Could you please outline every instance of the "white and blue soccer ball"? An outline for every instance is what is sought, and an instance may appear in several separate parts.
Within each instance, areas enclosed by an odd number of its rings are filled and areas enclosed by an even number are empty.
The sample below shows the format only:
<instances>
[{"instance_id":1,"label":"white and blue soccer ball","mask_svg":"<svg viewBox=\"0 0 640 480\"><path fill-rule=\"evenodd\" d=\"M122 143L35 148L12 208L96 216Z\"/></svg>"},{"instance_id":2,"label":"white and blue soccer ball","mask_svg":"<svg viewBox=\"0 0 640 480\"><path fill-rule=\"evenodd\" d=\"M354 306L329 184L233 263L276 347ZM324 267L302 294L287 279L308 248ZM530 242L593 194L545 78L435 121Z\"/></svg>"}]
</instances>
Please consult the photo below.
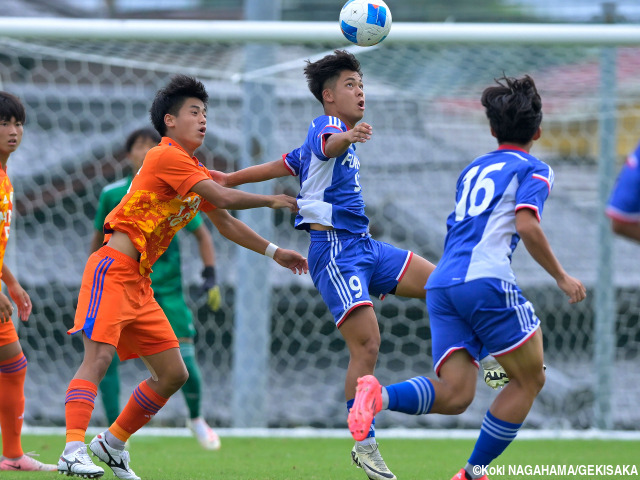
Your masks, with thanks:
<instances>
[{"instance_id":1,"label":"white and blue soccer ball","mask_svg":"<svg viewBox=\"0 0 640 480\"><path fill-rule=\"evenodd\" d=\"M370 46L378 44L386 38L389 33L392 22L392 17L388 6L381 0L348 0L343 7L340 13L339 19L342 32L349 41L360 46Z\"/></svg>"}]
</instances>

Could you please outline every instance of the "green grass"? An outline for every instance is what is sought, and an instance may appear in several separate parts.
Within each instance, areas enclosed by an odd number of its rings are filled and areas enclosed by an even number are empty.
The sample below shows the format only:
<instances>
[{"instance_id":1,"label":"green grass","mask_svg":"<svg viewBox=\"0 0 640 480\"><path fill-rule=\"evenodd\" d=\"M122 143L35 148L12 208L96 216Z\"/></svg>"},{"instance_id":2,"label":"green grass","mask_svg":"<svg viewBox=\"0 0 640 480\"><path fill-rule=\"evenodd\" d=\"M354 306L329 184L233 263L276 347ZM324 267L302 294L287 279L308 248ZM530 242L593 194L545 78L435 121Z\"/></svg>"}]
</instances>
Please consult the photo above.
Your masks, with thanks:
<instances>
[{"instance_id":1,"label":"green grass","mask_svg":"<svg viewBox=\"0 0 640 480\"><path fill-rule=\"evenodd\" d=\"M143 480L189 480L212 479L237 480L288 480L292 479L321 480L367 480L363 472L350 464L350 450L353 443L347 439L224 438L220 452L203 451L193 438L150 437L140 436L131 440L132 467ZM576 440L516 440L503 455L495 461L495 465L581 465L634 465L640 472L640 441ZM400 480L448 480L464 465L475 442L471 440L413 440L381 439L381 450L388 465ZM63 447L64 437L25 435L22 440L25 451L38 451L41 461L55 463ZM55 473L23 473L1 472L1 480L23 480L51 478L63 479ZM563 477L536 475L535 480L574 478L569 476ZM493 475L490 480L521 478L507 475ZM107 466L104 478L114 478ZM604 476L577 478L611 478Z\"/></svg>"}]
</instances>

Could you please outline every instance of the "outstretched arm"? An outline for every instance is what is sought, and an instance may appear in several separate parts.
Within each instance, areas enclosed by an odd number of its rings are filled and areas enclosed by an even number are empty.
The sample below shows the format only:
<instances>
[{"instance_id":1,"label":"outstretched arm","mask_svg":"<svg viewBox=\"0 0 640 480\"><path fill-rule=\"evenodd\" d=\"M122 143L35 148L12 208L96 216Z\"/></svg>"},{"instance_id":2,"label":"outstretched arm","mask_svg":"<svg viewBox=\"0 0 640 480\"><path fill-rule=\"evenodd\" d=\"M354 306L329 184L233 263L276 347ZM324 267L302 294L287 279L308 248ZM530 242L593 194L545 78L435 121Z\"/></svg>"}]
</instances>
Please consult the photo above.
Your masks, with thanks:
<instances>
[{"instance_id":1,"label":"outstretched arm","mask_svg":"<svg viewBox=\"0 0 640 480\"><path fill-rule=\"evenodd\" d=\"M635 241L640 243L640 222L634 222L636 223L620 221L616 219L612 219L611 225L614 233Z\"/></svg>"},{"instance_id":2,"label":"outstretched arm","mask_svg":"<svg viewBox=\"0 0 640 480\"><path fill-rule=\"evenodd\" d=\"M254 194L224 187L214 181L209 179L198 182L190 190L199 195L213 205L220 209L228 209L237 210L264 207L268 207L276 209L281 208L289 208L293 213L298 211L296 199L287 195L282 194L278 195L266 195Z\"/></svg>"},{"instance_id":3,"label":"outstretched arm","mask_svg":"<svg viewBox=\"0 0 640 480\"><path fill-rule=\"evenodd\" d=\"M192 232L196 238L198 245L201 258L204 266L206 267L210 266L215 267L215 250L212 237L208 229L204 224L199 224L201 225L192 231Z\"/></svg>"},{"instance_id":4,"label":"outstretched arm","mask_svg":"<svg viewBox=\"0 0 640 480\"><path fill-rule=\"evenodd\" d=\"M308 272L308 267L307 260L302 255L295 251L278 248L262 237L241 221L235 218L225 210L216 209L206 213L222 235L226 238L241 246L258 253L270 256L279 264L284 267L289 269L294 273L302 274Z\"/></svg>"},{"instance_id":5,"label":"outstretched arm","mask_svg":"<svg viewBox=\"0 0 640 480\"><path fill-rule=\"evenodd\" d=\"M580 280L570 276L566 273L554 254L533 210L527 208L523 208L516 213L516 229L528 251L536 262L540 264L556 281L559 287L569 298L569 303L576 303L582 301L586 296L586 289Z\"/></svg>"},{"instance_id":6,"label":"outstretched arm","mask_svg":"<svg viewBox=\"0 0 640 480\"><path fill-rule=\"evenodd\" d=\"M249 183L256 183L290 175L292 174L286 167L282 159L270 162L245 168L235 172L227 173L211 170L210 173L216 182L223 186L232 187Z\"/></svg>"},{"instance_id":7,"label":"outstretched arm","mask_svg":"<svg viewBox=\"0 0 640 480\"><path fill-rule=\"evenodd\" d=\"M9 295L16 305L18 309L18 316L23 322L27 321L32 310L32 304L29 296L19 283L15 278L7 265L3 263L2 270L2 278L7 287ZM9 302L8 309L6 303L2 300L9 300L3 295L4 299L0 299L0 321L10 319L13 309Z\"/></svg>"}]
</instances>

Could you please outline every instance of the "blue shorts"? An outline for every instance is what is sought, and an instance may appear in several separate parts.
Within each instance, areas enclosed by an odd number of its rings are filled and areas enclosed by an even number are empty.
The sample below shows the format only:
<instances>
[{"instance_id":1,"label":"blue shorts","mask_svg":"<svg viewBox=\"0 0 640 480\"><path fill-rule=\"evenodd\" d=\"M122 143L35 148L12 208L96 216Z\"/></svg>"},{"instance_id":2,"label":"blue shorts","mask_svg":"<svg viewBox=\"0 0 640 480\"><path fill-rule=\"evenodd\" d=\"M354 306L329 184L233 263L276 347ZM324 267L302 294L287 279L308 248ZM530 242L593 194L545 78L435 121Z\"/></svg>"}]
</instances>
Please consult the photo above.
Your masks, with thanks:
<instances>
[{"instance_id":1,"label":"blue shorts","mask_svg":"<svg viewBox=\"0 0 640 480\"><path fill-rule=\"evenodd\" d=\"M355 234L341 230L331 230L327 231L311 231L311 243L309 248L308 261L312 280L332 314L338 328L353 309L359 306L372 304L370 295L382 298L396 287L406 271L412 257L412 252L400 249L387 243L374 240L369 234Z\"/></svg>"},{"instance_id":2,"label":"blue shorts","mask_svg":"<svg viewBox=\"0 0 640 480\"><path fill-rule=\"evenodd\" d=\"M446 359L456 350L466 349L477 362L483 344L493 356L504 355L516 349L533 336L540 325L540 321L536 315L532 304L526 300L518 286L502 280L490 278L484 278L449 287L428 289L427 301L432 337L432 353L436 375Z\"/></svg>"}]
</instances>

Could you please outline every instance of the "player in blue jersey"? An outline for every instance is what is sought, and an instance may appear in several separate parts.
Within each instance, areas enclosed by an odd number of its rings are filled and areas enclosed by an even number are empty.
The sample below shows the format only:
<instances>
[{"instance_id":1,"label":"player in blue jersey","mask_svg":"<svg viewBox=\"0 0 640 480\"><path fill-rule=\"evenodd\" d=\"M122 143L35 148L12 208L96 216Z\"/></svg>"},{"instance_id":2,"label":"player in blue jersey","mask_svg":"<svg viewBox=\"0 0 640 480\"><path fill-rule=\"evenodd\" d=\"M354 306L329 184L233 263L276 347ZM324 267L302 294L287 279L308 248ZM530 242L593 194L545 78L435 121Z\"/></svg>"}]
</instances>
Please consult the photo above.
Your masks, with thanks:
<instances>
[{"instance_id":1,"label":"player in blue jersey","mask_svg":"<svg viewBox=\"0 0 640 480\"><path fill-rule=\"evenodd\" d=\"M510 265L512 254L520 238L534 259L554 278L571 303L582 301L587 296L583 283L567 274L553 253L539 223L545 202L553 185L554 175L550 167L529 153L532 143L541 136L542 103L532 78L526 76L518 79L504 77L483 92L481 101L499 146L497 150L477 158L464 169L457 182L455 209L448 218L444 254L427 283L427 305L430 317L434 366L438 380L421 376L383 388L372 375L359 378L355 402L348 419L351 433L357 439L365 437L375 414L384 409L417 415L431 413L454 415L462 413L472 401L475 393L479 352L483 344L495 356L511 380L498 394L484 418L478 440L466 466L453 477L457 480L486 478L486 467L501 454L516 436L545 380L543 365L543 344L540 323L531 304L521 293Z\"/></svg>"},{"instance_id":2,"label":"player in blue jersey","mask_svg":"<svg viewBox=\"0 0 640 480\"><path fill-rule=\"evenodd\" d=\"M211 171L212 176L222 185L233 186L291 175L297 176L301 184L298 199L299 212L295 221L295 228L309 231L311 239L308 260L313 281L330 310L350 352L350 359L345 382L345 394L348 409L352 405L358 377L374 373L380 344L380 333L371 298L392 294L414 298L425 298L424 285L435 265L411 252L371 238L359 176L360 163L355 144L367 142L372 137L372 126L361 121L365 110L365 98L359 62L351 53L338 51L306 66L305 73L310 90L324 107L324 114L312 120L305 142L282 159L227 174ZM351 452L353 462L363 469L370 479L387 480L396 478L387 467L378 449L372 424L366 437L358 441Z\"/></svg>"},{"instance_id":3,"label":"player in blue jersey","mask_svg":"<svg viewBox=\"0 0 640 480\"><path fill-rule=\"evenodd\" d=\"M629 155L619 175L610 197L606 210L606 214L610 217L613 231L618 234L640 243L640 143L635 151Z\"/></svg>"}]
</instances>

